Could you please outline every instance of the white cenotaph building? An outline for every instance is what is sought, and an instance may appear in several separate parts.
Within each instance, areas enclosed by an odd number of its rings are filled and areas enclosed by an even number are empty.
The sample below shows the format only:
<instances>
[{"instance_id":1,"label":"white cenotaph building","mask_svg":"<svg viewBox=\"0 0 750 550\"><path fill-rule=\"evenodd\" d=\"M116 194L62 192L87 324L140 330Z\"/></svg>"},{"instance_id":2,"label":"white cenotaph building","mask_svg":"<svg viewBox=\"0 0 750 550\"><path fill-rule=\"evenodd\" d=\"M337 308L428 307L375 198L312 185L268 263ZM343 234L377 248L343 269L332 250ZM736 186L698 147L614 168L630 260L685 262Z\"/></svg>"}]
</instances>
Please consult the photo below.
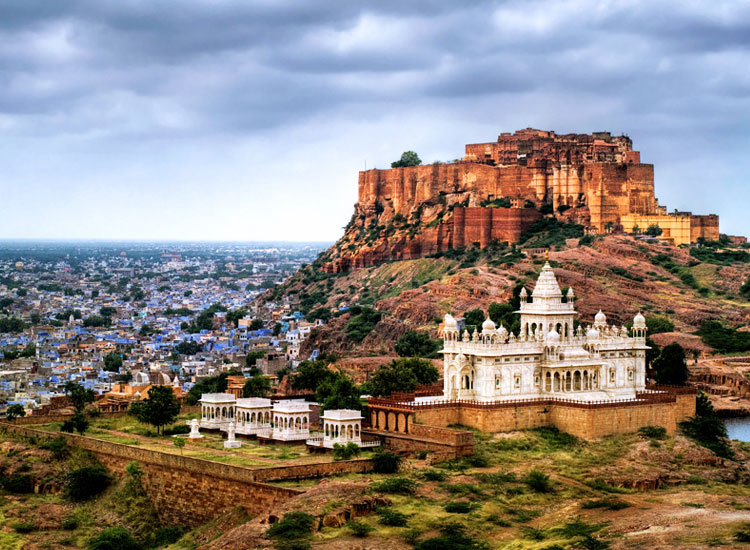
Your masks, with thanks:
<instances>
[{"instance_id":1,"label":"white cenotaph building","mask_svg":"<svg viewBox=\"0 0 750 550\"><path fill-rule=\"evenodd\" d=\"M646 320L640 313L634 317L632 330L609 325L605 315L599 310L591 326L573 328L577 315L574 304L575 297L572 287L564 297L549 263L545 263L530 299L524 287L520 295L520 333L516 335L489 319L484 321L481 332L476 331L470 336L467 330L460 336L456 320L448 313L444 320L444 399L485 402L552 397L580 401L605 401L635 399L636 393L645 390Z\"/></svg>"}]
</instances>

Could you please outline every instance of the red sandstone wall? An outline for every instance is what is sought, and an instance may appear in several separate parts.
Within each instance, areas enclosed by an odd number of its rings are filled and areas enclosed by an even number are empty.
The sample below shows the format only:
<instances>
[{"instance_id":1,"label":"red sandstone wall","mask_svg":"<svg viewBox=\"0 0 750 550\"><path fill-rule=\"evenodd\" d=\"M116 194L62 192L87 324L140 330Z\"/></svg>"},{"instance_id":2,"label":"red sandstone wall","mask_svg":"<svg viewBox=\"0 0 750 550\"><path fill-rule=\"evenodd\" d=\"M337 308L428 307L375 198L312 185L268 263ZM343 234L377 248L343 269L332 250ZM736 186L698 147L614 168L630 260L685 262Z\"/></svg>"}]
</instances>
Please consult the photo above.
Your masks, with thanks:
<instances>
[{"instance_id":1,"label":"red sandstone wall","mask_svg":"<svg viewBox=\"0 0 750 550\"><path fill-rule=\"evenodd\" d=\"M708 215L691 215L691 242L695 242L700 238L711 241L718 241L720 236L719 227L719 220L717 215L710 214Z\"/></svg>"}]
</instances>

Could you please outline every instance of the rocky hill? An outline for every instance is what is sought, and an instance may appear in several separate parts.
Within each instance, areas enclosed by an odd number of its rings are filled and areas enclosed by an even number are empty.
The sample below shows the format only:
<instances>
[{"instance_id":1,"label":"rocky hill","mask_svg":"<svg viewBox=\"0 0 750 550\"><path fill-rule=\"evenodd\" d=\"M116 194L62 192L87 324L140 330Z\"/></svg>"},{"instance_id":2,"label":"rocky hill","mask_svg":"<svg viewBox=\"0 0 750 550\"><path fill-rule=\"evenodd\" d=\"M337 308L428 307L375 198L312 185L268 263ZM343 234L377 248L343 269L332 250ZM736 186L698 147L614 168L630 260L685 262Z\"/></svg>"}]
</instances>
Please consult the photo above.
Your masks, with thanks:
<instances>
[{"instance_id":1,"label":"rocky hill","mask_svg":"<svg viewBox=\"0 0 750 550\"><path fill-rule=\"evenodd\" d=\"M277 298L285 294L298 294L304 310L311 311L321 307L337 310L339 306L360 304L374 307L382 314L362 341L347 337L347 327L354 316L351 312L332 317L327 326L315 330L302 352L314 349L347 355L384 354L391 351L395 340L408 329L427 330L436 338L442 317L447 311L459 316L474 308L486 309L492 302L507 303L521 284L531 290L544 261L544 255L526 257L513 247L489 247L483 250L450 251L436 257L396 261L335 274L324 273L319 269L324 257L303 269L267 297ZM561 286L573 286L577 298L577 308L582 323L589 322L600 308L617 324L626 323L640 310L647 315L665 315L674 321L677 332L690 333L698 329L702 321L716 318L740 327L750 321L750 305L743 293L743 286L750 275L750 254L743 248L679 248L631 236L615 235L565 239L573 227L553 222L547 230L528 235L527 243L553 246L549 258Z\"/></svg>"}]
</instances>

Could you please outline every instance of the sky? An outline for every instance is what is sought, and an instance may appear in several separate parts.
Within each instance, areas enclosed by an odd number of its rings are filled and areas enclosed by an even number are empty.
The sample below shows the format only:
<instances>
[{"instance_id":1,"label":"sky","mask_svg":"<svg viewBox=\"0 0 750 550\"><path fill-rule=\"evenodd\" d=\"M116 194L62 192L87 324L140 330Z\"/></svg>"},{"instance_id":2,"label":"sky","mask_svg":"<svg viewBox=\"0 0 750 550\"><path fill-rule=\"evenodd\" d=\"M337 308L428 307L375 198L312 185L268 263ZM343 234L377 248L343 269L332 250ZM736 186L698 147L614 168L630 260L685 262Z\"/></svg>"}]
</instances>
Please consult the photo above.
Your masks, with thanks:
<instances>
[{"instance_id":1,"label":"sky","mask_svg":"<svg viewBox=\"0 0 750 550\"><path fill-rule=\"evenodd\" d=\"M0 238L334 241L341 235L357 199L358 170L387 167L406 150L416 150L424 162L461 158L466 143L494 141L501 132L533 127L563 133L605 131L628 134L645 162L655 164L656 195L667 208L719 214L722 233L750 235L747 210L750 199L750 6L748 0L542 1L310 0L0 0Z\"/></svg>"}]
</instances>

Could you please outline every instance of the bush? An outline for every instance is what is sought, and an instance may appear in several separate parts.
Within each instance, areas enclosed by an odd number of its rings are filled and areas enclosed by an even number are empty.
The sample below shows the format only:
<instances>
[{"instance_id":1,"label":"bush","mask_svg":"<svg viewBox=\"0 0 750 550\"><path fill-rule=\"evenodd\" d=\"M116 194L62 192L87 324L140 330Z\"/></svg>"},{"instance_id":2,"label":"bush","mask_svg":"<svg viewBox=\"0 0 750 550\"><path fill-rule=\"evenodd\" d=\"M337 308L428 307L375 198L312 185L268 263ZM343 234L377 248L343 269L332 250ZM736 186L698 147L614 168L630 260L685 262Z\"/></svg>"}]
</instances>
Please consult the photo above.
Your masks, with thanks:
<instances>
[{"instance_id":1,"label":"bush","mask_svg":"<svg viewBox=\"0 0 750 550\"><path fill-rule=\"evenodd\" d=\"M21 494L33 492L34 488L33 476L26 474L14 474L16 475L4 476L0 479L0 485L8 492Z\"/></svg>"},{"instance_id":2,"label":"bush","mask_svg":"<svg viewBox=\"0 0 750 550\"><path fill-rule=\"evenodd\" d=\"M169 527L161 527L155 530L145 545L150 548L162 548L175 543L181 538L184 532L183 528L179 526L171 526Z\"/></svg>"},{"instance_id":3,"label":"bush","mask_svg":"<svg viewBox=\"0 0 750 550\"><path fill-rule=\"evenodd\" d=\"M27 522L23 523L16 523L12 524L12 528L18 533L24 534L32 532L36 530L36 525L32 522Z\"/></svg>"},{"instance_id":4,"label":"bush","mask_svg":"<svg viewBox=\"0 0 750 550\"><path fill-rule=\"evenodd\" d=\"M353 535L357 537L365 537L369 535L369 533L373 531L372 527L364 523L357 521L351 521L347 523L347 527L351 530Z\"/></svg>"},{"instance_id":5,"label":"bush","mask_svg":"<svg viewBox=\"0 0 750 550\"><path fill-rule=\"evenodd\" d=\"M361 449L356 443L352 442L348 442L345 446L336 442L333 447L333 454L335 460L348 460L361 454Z\"/></svg>"},{"instance_id":6,"label":"bush","mask_svg":"<svg viewBox=\"0 0 750 550\"><path fill-rule=\"evenodd\" d=\"M474 505L472 503L465 501L453 501L455 502L450 502L444 506L445 511L449 513L456 513L465 514L470 512L474 509Z\"/></svg>"},{"instance_id":7,"label":"bush","mask_svg":"<svg viewBox=\"0 0 750 550\"><path fill-rule=\"evenodd\" d=\"M454 550L487 550L489 547L486 543L479 541L466 534L465 529L462 525L454 522L451 522L440 527L441 535L424 540L415 546L415 550L443 550L447 549Z\"/></svg>"},{"instance_id":8,"label":"bush","mask_svg":"<svg viewBox=\"0 0 750 550\"><path fill-rule=\"evenodd\" d=\"M280 521L270 526L266 533L268 537L275 539L287 540L288 541L296 539L305 539L311 535L314 522L314 517L309 514L302 512L291 512L285 514Z\"/></svg>"},{"instance_id":9,"label":"bush","mask_svg":"<svg viewBox=\"0 0 750 550\"><path fill-rule=\"evenodd\" d=\"M540 493L548 493L553 491L553 487L549 475L546 474L538 470L530 470L527 474L523 481L526 485L534 491Z\"/></svg>"},{"instance_id":10,"label":"bush","mask_svg":"<svg viewBox=\"0 0 750 550\"><path fill-rule=\"evenodd\" d=\"M661 440L665 438L667 433L665 428L657 426L646 426L638 429L638 433L642 436L651 439L657 439Z\"/></svg>"},{"instance_id":11,"label":"bush","mask_svg":"<svg viewBox=\"0 0 750 550\"><path fill-rule=\"evenodd\" d=\"M53 439L44 440L39 445L40 448L51 451L53 460L64 460L69 454L67 442L64 436L58 436Z\"/></svg>"},{"instance_id":12,"label":"bush","mask_svg":"<svg viewBox=\"0 0 750 550\"><path fill-rule=\"evenodd\" d=\"M389 474L396 473L399 469L401 464L402 458L394 453L381 448L374 454L373 459L374 464L373 469L374 473Z\"/></svg>"},{"instance_id":13,"label":"bush","mask_svg":"<svg viewBox=\"0 0 750 550\"><path fill-rule=\"evenodd\" d=\"M429 469L422 471L420 475L424 481L442 481L447 478L447 474L438 470L432 469Z\"/></svg>"},{"instance_id":14,"label":"bush","mask_svg":"<svg viewBox=\"0 0 750 550\"><path fill-rule=\"evenodd\" d=\"M403 513L386 508L379 508L378 511L379 519L380 523L387 526L402 527L407 526L408 517Z\"/></svg>"},{"instance_id":15,"label":"bush","mask_svg":"<svg viewBox=\"0 0 750 550\"><path fill-rule=\"evenodd\" d=\"M136 540L132 537L128 531L121 527L109 527L100 532L99 534L89 540L88 546L89 550L139 550L140 546Z\"/></svg>"},{"instance_id":16,"label":"bush","mask_svg":"<svg viewBox=\"0 0 750 550\"><path fill-rule=\"evenodd\" d=\"M412 494L416 491L417 483L409 478L399 477L394 477L378 482L372 484L373 489L380 492L394 494L406 494L404 495Z\"/></svg>"},{"instance_id":17,"label":"bush","mask_svg":"<svg viewBox=\"0 0 750 550\"><path fill-rule=\"evenodd\" d=\"M610 497L599 499L594 499L585 501L580 505L584 509L605 509L614 511L623 509L628 507L631 505L621 499Z\"/></svg>"},{"instance_id":18,"label":"bush","mask_svg":"<svg viewBox=\"0 0 750 550\"><path fill-rule=\"evenodd\" d=\"M82 501L97 495L104 491L112 483L112 478L105 468L97 465L79 468L68 474L66 480L65 493L67 497L74 501Z\"/></svg>"},{"instance_id":19,"label":"bush","mask_svg":"<svg viewBox=\"0 0 750 550\"><path fill-rule=\"evenodd\" d=\"M65 519L62 524L62 528L65 530L74 530L78 528L78 521L74 516L73 518L72 516Z\"/></svg>"},{"instance_id":20,"label":"bush","mask_svg":"<svg viewBox=\"0 0 750 550\"><path fill-rule=\"evenodd\" d=\"M373 308L366 306L356 306L350 309L351 315L346 328L346 334L349 339L356 343L361 343L372 330L376 324L380 321L382 314Z\"/></svg>"}]
</instances>

